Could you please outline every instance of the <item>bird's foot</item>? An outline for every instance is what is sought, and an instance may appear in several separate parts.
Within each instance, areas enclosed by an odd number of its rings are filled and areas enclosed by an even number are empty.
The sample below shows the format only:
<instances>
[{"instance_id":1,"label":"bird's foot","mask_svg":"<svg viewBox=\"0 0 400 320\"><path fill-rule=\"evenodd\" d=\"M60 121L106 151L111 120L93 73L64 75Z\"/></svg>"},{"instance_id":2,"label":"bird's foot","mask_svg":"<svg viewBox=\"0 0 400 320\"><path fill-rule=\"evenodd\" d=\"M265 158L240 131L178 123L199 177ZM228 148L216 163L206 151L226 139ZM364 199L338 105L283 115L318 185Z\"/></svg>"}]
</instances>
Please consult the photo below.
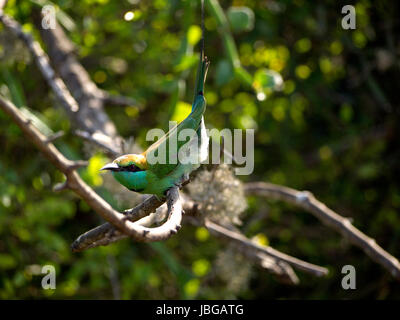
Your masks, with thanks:
<instances>
[{"instance_id":1,"label":"bird's foot","mask_svg":"<svg viewBox=\"0 0 400 320\"><path fill-rule=\"evenodd\" d=\"M185 185L190 182L190 179L189 174L185 173L187 174L182 175L182 176L179 180L174 183L174 185L178 187L180 189Z\"/></svg>"}]
</instances>

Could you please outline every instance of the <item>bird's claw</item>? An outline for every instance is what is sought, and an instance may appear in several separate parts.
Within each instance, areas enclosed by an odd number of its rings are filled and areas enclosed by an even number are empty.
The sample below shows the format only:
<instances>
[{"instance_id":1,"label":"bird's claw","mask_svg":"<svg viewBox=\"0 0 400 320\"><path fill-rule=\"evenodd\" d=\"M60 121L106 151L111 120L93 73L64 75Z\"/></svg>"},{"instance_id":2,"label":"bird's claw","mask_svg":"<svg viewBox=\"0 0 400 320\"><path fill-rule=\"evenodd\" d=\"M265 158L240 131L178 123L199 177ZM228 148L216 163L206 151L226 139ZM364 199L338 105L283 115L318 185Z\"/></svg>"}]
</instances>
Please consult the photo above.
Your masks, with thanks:
<instances>
[{"instance_id":1,"label":"bird's claw","mask_svg":"<svg viewBox=\"0 0 400 320\"><path fill-rule=\"evenodd\" d=\"M175 182L174 185L179 189L183 188L182 187L182 182Z\"/></svg>"},{"instance_id":2,"label":"bird's claw","mask_svg":"<svg viewBox=\"0 0 400 320\"><path fill-rule=\"evenodd\" d=\"M180 189L185 185L186 185L189 180L189 174L185 173L187 174L182 175L182 176L179 180L174 183L174 185Z\"/></svg>"}]
</instances>

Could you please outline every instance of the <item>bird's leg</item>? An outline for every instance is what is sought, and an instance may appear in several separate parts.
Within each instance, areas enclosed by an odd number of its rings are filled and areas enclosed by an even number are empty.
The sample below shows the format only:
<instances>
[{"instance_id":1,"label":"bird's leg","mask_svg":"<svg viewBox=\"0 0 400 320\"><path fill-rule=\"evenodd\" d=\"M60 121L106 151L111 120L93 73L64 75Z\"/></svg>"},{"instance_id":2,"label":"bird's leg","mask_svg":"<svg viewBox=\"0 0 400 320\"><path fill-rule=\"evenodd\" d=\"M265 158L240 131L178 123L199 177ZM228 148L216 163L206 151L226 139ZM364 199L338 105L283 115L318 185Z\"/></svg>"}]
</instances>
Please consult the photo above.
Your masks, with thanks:
<instances>
[{"instance_id":1,"label":"bird's leg","mask_svg":"<svg viewBox=\"0 0 400 320\"><path fill-rule=\"evenodd\" d=\"M186 173L182 175L180 179L179 179L174 183L176 187L177 186L180 189L185 185L188 183L189 183L190 178L188 173Z\"/></svg>"}]
</instances>

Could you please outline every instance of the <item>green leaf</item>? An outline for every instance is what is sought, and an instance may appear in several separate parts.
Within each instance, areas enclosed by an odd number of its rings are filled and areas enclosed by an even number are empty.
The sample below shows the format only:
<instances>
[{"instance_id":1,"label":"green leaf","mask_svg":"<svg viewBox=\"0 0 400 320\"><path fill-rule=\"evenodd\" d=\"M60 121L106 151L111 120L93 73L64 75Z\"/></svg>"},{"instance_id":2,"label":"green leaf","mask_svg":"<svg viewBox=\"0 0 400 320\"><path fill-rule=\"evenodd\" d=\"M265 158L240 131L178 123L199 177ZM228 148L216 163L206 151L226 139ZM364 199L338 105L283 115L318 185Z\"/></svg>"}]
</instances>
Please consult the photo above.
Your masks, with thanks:
<instances>
[{"instance_id":1,"label":"green leaf","mask_svg":"<svg viewBox=\"0 0 400 320\"><path fill-rule=\"evenodd\" d=\"M181 72L191 68L193 66L197 64L198 60L199 59L195 56L191 55L192 56L184 56L181 60L178 65L175 66L174 71L179 72Z\"/></svg>"},{"instance_id":2,"label":"green leaf","mask_svg":"<svg viewBox=\"0 0 400 320\"><path fill-rule=\"evenodd\" d=\"M176 106L171 120L172 121L180 122L186 118L191 111L192 106L189 104L185 102L181 101L179 101Z\"/></svg>"},{"instance_id":3,"label":"green leaf","mask_svg":"<svg viewBox=\"0 0 400 320\"><path fill-rule=\"evenodd\" d=\"M11 95L12 101L17 107L21 107L26 105L25 98L21 84L18 78L14 77L13 73L8 70L10 69L6 68L3 68L2 73L2 75Z\"/></svg>"},{"instance_id":4,"label":"green leaf","mask_svg":"<svg viewBox=\"0 0 400 320\"><path fill-rule=\"evenodd\" d=\"M4 269L3 270L7 269L11 269L15 267L17 263L15 259L12 255L6 254L0 254L0 269Z\"/></svg>"},{"instance_id":5,"label":"green leaf","mask_svg":"<svg viewBox=\"0 0 400 320\"><path fill-rule=\"evenodd\" d=\"M231 64L228 60L224 59L224 60L219 61L216 67L216 85L219 86L226 84L232 80L234 76Z\"/></svg>"},{"instance_id":6,"label":"green leaf","mask_svg":"<svg viewBox=\"0 0 400 320\"><path fill-rule=\"evenodd\" d=\"M254 27L254 13L250 8L246 7L233 7L229 8L227 13L229 22L230 22L233 31L236 32L251 31Z\"/></svg>"},{"instance_id":7,"label":"green leaf","mask_svg":"<svg viewBox=\"0 0 400 320\"><path fill-rule=\"evenodd\" d=\"M283 80L281 75L277 72L272 70L266 69L260 69L255 73L254 77L254 81L253 85L258 91L262 91L266 89L280 90L282 88L283 84Z\"/></svg>"},{"instance_id":8,"label":"green leaf","mask_svg":"<svg viewBox=\"0 0 400 320\"><path fill-rule=\"evenodd\" d=\"M187 35L189 44L193 46L194 46L198 43L201 38L202 34L201 28L200 27L196 25L192 25L189 29Z\"/></svg>"},{"instance_id":9,"label":"green leaf","mask_svg":"<svg viewBox=\"0 0 400 320\"><path fill-rule=\"evenodd\" d=\"M192 266L192 270L195 275L200 277L204 276L209 272L210 268L210 263L208 260L204 259L195 260Z\"/></svg>"}]
</instances>

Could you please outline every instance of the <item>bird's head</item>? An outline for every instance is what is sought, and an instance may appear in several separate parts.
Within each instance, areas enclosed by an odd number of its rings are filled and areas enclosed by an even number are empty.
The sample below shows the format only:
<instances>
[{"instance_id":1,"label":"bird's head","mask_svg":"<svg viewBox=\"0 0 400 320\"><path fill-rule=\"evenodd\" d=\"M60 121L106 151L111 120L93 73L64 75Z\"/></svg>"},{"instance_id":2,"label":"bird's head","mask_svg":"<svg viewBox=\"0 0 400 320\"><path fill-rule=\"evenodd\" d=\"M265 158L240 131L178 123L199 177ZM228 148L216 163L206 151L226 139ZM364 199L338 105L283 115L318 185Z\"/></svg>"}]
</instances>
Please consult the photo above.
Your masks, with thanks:
<instances>
[{"instance_id":1,"label":"bird's head","mask_svg":"<svg viewBox=\"0 0 400 320\"><path fill-rule=\"evenodd\" d=\"M101 170L108 170L114 172L130 172L145 171L147 168L147 162L145 156L141 154L126 154L128 155L124 155L117 158L112 162L107 164L100 169Z\"/></svg>"}]
</instances>

